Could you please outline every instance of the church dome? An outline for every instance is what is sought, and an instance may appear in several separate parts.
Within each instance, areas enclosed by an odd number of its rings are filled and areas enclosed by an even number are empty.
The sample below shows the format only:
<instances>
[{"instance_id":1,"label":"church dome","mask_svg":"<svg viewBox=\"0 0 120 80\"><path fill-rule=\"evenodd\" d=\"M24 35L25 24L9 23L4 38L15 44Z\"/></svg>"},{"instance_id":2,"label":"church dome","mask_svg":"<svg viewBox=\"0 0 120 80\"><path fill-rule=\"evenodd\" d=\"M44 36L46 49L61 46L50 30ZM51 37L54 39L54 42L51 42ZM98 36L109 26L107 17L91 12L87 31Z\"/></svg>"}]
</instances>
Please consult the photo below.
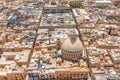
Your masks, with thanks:
<instances>
[{"instance_id":1,"label":"church dome","mask_svg":"<svg viewBox=\"0 0 120 80\"><path fill-rule=\"evenodd\" d=\"M78 52L82 51L83 47L82 43L79 38L73 38L75 39L69 38L65 40L62 46L62 49L66 50L64 51L73 52Z\"/></svg>"},{"instance_id":2,"label":"church dome","mask_svg":"<svg viewBox=\"0 0 120 80\"><path fill-rule=\"evenodd\" d=\"M83 45L80 39L78 38L80 37L76 37L72 36L72 37L67 38L64 42L61 48L62 52L62 56L65 58L73 59L74 58L78 58L82 56L83 52Z\"/></svg>"}]
</instances>

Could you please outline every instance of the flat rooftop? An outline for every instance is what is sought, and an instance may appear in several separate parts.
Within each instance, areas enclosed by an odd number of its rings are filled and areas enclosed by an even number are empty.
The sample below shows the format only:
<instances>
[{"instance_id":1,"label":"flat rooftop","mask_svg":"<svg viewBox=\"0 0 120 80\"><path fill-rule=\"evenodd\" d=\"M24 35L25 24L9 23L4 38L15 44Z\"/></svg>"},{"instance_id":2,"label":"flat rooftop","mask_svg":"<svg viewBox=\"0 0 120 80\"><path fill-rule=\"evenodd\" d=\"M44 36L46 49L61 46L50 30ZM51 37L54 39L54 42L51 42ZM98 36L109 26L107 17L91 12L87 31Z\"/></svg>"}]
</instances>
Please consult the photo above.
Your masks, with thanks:
<instances>
[{"instance_id":1,"label":"flat rooftop","mask_svg":"<svg viewBox=\"0 0 120 80\"><path fill-rule=\"evenodd\" d=\"M71 26L75 25L75 21L72 15L72 13L50 13L46 14L42 14L44 15L42 16L40 25L41 27L48 26Z\"/></svg>"}]
</instances>

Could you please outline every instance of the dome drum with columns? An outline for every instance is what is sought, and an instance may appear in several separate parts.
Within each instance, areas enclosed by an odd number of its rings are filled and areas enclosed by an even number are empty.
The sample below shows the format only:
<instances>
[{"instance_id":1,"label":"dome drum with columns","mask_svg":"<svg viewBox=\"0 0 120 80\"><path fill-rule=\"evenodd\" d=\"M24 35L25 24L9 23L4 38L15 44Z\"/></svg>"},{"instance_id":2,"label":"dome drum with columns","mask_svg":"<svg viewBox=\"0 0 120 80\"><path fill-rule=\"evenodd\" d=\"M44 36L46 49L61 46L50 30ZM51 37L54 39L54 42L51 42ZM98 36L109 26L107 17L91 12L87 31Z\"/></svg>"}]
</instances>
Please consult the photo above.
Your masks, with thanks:
<instances>
[{"instance_id":1,"label":"dome drum with columns","mask_svg":"<svg viewBox=\"0 0 120 80\"><path fill-rule=\"evenodd\" d=\"M83 54L83 45L81 41L77 35L73 34L71 34L70 37L65 40L61 48L61 50L63 58L71 60L75 60L81 58Z\"/></svg>"}]
</instances>

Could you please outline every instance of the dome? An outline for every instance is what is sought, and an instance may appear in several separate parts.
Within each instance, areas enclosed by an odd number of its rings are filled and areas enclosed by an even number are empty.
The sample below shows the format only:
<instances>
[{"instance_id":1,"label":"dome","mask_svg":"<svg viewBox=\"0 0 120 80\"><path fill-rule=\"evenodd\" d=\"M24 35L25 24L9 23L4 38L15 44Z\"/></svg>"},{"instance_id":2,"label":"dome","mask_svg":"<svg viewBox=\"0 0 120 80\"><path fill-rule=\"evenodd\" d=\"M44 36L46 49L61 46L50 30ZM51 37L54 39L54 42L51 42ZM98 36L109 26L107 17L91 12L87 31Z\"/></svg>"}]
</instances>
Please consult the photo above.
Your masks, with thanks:
<instances>
[{"instance_id":1,"label":"dome","mask_svg":"<svg viewBox=\"0 0 120 80\"><path fill-rule=\"evenodd\" d=\"M81 41L78 37L73 36L65 40L61 48L61 50L63 58L67 59L68 60L76 60L82 57L83 53L83 49L84 51L83 46L83 45Z\"/></svg>"},{"instance_id":2,"label":"dome","mask_svg":"<svg viewBox=\"0 0 120 80\"><path fill-rule=\"evenodd\" d=\"M65 51L77 53L75 52L81 52L83 48L82 42L81 42L79 38L75 38L71 39L73 38L69 38L65 40L61 48L65 50Z\"/></svg>"}]
</instances>

